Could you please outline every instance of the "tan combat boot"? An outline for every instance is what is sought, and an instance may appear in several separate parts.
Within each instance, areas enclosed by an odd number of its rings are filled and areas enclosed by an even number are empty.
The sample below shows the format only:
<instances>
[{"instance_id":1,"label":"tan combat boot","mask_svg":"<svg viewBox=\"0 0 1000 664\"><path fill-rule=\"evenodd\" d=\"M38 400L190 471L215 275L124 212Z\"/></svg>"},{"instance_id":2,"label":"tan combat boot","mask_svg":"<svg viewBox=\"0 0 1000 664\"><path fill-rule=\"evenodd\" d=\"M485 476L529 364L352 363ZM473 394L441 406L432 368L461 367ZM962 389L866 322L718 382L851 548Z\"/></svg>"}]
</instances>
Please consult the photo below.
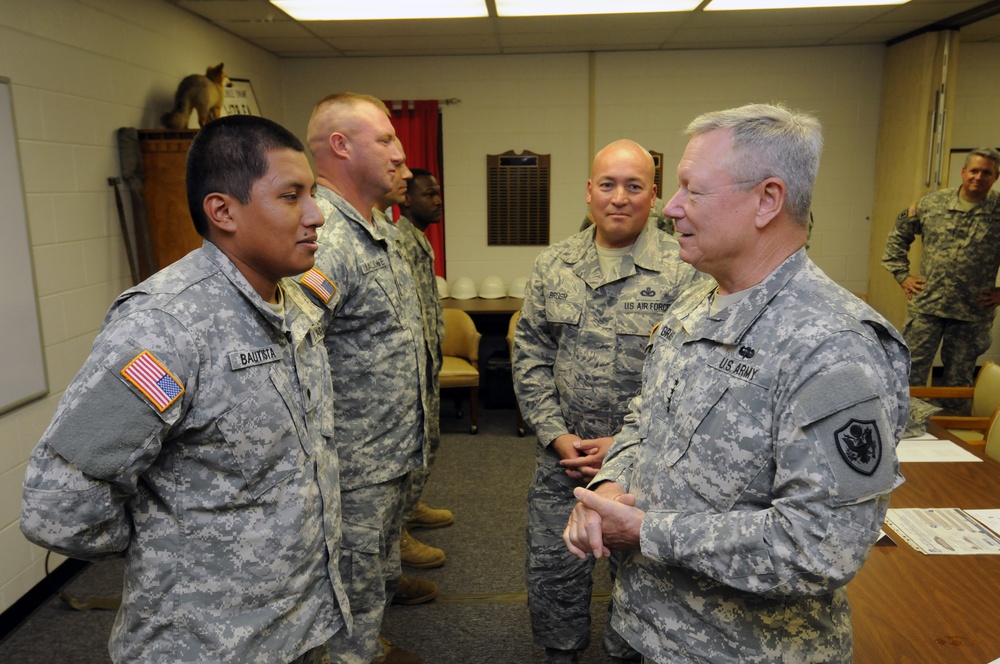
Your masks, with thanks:
<instances>
[{"instance_id":1,"label":"tan combat boot","mask_svg":"<svg viewBox=\"0 0 1000 664\"><path fill-rule=\"evenodd\" d=\"M392 604L409 605L417 605L431 601L438 596L438 587L434 582L427 579L420 578L403 575L400 578L397 589L392 599Z\"/></svg>"},{"instance_id":2,"label":"tan combat boot","mask_svg":"<svg viewBox=\"0 0 1000 664\"><path fill-rule=\"evenodd\" d=\"M382 635L378 636L383 648L383 655L373 661L372 664L424 664L424 662L419 656L412 652L394 645L389 639Z\"/></svg>"},{"instance_id":3,"label":"tan combat boot","mask_svg":"<svg viewBox=\"0 0 1000 664\"><path fill-rule=\"evenodd\" d=\"M445 527L454 523L454 517L451 511L446 509L434 509L419 501L406 525L410 528L426 528L431 529Z\"/></svg>"},{"instance_id":4,"label":"tan combat boot","mask_svg":"<svg viewBox=\"0 0 1000 664\"><path fill-rule=\"evenodd\" d=\"M414 539L404 527L401 534L400 545L400 556L402 564L414 568L426 569L440 567L445 563L446 558L443 550L426 545Z\"/></svg>"}]
</instances>

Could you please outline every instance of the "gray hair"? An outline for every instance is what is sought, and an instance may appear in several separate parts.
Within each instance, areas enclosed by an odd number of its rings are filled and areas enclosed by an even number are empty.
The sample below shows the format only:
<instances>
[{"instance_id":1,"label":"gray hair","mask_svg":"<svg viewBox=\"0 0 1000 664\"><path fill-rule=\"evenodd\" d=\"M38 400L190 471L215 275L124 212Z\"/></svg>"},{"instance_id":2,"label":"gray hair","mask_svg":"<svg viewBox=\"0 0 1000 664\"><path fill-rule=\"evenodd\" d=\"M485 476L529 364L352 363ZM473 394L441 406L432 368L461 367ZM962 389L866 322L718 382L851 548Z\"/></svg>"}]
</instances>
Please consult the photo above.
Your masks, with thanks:
<instances>
[{"instance_id":1,"label":"gray hair","mask_svg":"<svg viewBox=\"0 0 1000 664\"><path fill-rule=\"evenodd\" d=\"M972 150L967 156L963 167L967 167L974 156L979 156L993 161L995 171L1000 165L1000 152L993 148L987 147L982 147Z\"/></svg>"},{"instance_id":2,"label":"gray hair","mask_svg":"<svg viewBox=\"0 0 1000 664\"><path fill-rule=\"evenodd\" d=\"M735 182L749 188L770 177L777 177L785 183L787 209L792 219L803 227L808 222L813 189L818 171L823 141L821 126L816 118L805 113L790 110L783 105L751 104L740 107L704 114L694 119L684 131L687 136L692 137L718 129L731 131L733 152L727 167Z\"/></svg>"}]
</instances>

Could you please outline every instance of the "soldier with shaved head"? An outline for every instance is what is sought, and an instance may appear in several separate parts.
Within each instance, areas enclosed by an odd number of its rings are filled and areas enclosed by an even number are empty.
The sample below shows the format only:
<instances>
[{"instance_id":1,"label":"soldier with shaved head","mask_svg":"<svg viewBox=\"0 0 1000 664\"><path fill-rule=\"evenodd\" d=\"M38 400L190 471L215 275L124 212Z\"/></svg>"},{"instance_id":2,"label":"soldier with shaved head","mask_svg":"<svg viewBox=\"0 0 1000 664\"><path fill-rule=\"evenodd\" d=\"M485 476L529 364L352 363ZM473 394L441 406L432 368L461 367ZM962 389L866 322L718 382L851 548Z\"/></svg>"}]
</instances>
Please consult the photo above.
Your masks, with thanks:
<instances>
[{"instance_id":1,"label":"soldier with shaved head","mask_svg":"<svg viewBox=\"0 0 1000 664\"><path fill-rule=\"evenodd\" d=\"M679 259L677 242L648 221L656 196L653 158L643 147L631 140L616 140L596 155L585 193L595 225L545 250L536 260L515 332L513 364L516 394L525 420L537 433L536 473L528 495L527 558L528 599L535 643L545 647L547 663L574 662L589 643L593 560L579 561L562 545L562 531L575 502L573 488L584 485L597 469L615 433L621 428L629 401L639 390L645 347L651 331L672 302L695 277L696 271ZM617 661L630 661L638 655L609 627L605 630L604 649Z\"/></svg>"},{"instance_id":2,"label":"soldier with shaved head","mask_svg":"<svg viewBox=\"0 0 1000 664\"><path fill-rule=\"evenodd\" d=\"M320 237L315 267L298 279L307 293L327 311L325 341L330 360L334 399L335 442L341 463L343 539L341 570L355 620L352 634L338 634L329 644L333 660L343 664L422 661L416 656L379 638L383 615L396 590L401 575L399 549L407 474L427 463L426 355L413 277L397 241L397 229L372 210L396 185L396 172L403 164L403 155L384 104L372 96L342 92L319 101L308 123L307 139L317 171L317 204L327 220Z\"/></svg>"}]
</instances>

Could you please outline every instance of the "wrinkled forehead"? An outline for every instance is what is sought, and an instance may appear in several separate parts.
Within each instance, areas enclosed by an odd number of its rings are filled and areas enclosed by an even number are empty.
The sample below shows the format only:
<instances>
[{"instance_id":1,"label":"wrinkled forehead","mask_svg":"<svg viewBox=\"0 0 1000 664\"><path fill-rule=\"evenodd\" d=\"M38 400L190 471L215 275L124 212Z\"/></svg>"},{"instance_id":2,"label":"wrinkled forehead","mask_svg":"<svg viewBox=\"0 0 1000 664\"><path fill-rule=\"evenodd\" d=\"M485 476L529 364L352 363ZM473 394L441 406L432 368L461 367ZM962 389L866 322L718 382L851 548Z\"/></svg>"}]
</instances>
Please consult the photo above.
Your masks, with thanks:
<instances>
[{"instance_id":1,"label":"wrinkled forehead","mask_svg":"<svg viewBox=\"0 0 1000 664\"><path fill-rule=\"evenodd\" d=\"M969 159L967 164L963 168L963 170L968 170L991 171L995 176L998 172L998 166L995 161L987 157L980 155L972 155Z\"/></svg>"}]
</instances>

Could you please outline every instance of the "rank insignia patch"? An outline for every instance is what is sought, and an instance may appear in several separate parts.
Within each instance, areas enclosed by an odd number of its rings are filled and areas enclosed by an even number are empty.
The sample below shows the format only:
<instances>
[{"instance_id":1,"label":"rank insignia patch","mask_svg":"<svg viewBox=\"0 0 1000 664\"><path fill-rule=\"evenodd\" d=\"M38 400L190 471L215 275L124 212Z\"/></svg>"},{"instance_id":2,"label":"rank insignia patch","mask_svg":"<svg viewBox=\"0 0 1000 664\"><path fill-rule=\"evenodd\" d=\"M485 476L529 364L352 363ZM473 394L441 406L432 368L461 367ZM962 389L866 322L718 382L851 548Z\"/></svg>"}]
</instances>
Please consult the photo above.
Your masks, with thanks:
<instances>
[{"instance_id":1,"label":"rank insignia patch","mask_svg":"<svg viewBox=\"0 0 1000 664\"><path fill-rule=\"evenodd\" d=\"M336 291L336 287L323 273L313 267L301 277L301 283L317 294L324 303L328 303Z\"/></svg>"},{"instance_id":2,"label":"rank insignia patch","mask_svg":"<svg viewBox=\"0 0 1000 664\"><path fill-rule=\"evenodd\" d=\"M122 369L121 375L147 397L160 412L166 410L184 392L184 388L159 360L154 357L149 351L143 351Z\"/></svg>"},{"instance_id":3,"label":"rank insignia patch","mask_svg":"<svg viewBox=\"0 0 1000 664\"><path fill-rule=\"evenodd\" d=\"M917 211L916 202L904 210L897 216L897 220L901 221L907 219L913 218L917 216Z\"/></svg>"},{"instance_id":4,"label":"rank insignia patch","mask_svg":"<svg viewBox=\"0 0 1000 664\"><path fill-rule=\"evenodd\" d=\"M877 470L882 456L882 443L878 429L873 420L861 420L851 419L848 423L836 431L834 435L837 448L842 457L849 467L863 475L870 476Z\"/></svg>"}]
</instances>

